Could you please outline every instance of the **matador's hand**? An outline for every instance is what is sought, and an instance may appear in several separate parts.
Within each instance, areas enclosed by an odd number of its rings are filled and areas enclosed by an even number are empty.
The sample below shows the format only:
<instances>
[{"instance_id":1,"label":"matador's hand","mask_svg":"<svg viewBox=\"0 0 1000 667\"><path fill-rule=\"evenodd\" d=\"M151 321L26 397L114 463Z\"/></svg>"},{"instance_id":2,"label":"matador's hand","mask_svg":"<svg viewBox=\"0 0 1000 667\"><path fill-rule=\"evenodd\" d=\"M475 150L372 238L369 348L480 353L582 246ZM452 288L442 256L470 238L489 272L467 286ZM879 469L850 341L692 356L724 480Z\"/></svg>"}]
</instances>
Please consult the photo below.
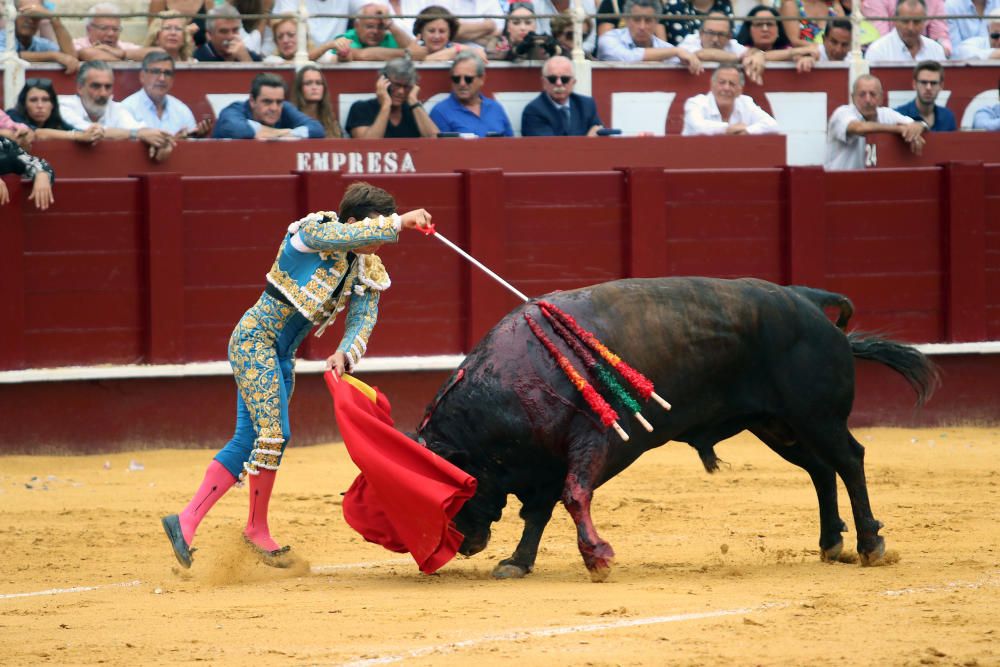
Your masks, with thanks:
<instances>
[{"instance_id":1,"label":"matador's hand","mask_svg":"<svg viewBox=\"0 0 1000 667\"><path fill-rule=\"evenodd\" d=\"M326 359L326 370L332 370L335 377L338 378L345 372L346 362L345 354L339 350Z\"/></svg>"}]
</instances>

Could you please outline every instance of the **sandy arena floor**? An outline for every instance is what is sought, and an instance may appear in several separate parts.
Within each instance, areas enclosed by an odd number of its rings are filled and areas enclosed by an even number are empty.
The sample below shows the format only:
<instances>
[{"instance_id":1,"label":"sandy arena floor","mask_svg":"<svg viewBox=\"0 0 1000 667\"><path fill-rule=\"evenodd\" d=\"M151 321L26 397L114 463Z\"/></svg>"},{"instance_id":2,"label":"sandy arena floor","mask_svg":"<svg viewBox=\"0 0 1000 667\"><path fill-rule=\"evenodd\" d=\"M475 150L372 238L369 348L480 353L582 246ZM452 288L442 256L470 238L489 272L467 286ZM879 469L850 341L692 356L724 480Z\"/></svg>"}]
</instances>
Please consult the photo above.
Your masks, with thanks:
<instances>
[{"instance_id":1,"label":"sandy arena floor","mask_svg":"<svg viewBox=\"0 0 1000 667\"><path fill-rule=\"evenodd\" d=\"M872 568L819 562L817 504L807 476L746 435L719 445L718 453L730 466L709 477L687 445L674 443L650 453L596 494L593 517L619 557L607 583L591 584L576 548L574 527L559 507L546 533L535 573L520 581L494 581L489 574L496 561L512 552L522 526L512 501L487 550L471 559L458 558L433 576L420 575L411 560L362 541L342 520L339 495L357 473L341 444L289 450L272 503L272 530L309 562L295 571L277 571L252 562L237 541L246 514L246 489L234 489L209 515L198 534L196 563L190 572L178 569L159 524L159 515L180 509L199 482L211 451L149 451L98 457L0 457L0 664L232 664L589 665L1000 665L1000 428L951 428L931 430L870 429L856 432L866 448L869 485L876 517L882 521L892 564ZM850 517L846 494L841 487L841 516ZM844 545L853 551L853 525Z\"/></svg>"}]
</instances>

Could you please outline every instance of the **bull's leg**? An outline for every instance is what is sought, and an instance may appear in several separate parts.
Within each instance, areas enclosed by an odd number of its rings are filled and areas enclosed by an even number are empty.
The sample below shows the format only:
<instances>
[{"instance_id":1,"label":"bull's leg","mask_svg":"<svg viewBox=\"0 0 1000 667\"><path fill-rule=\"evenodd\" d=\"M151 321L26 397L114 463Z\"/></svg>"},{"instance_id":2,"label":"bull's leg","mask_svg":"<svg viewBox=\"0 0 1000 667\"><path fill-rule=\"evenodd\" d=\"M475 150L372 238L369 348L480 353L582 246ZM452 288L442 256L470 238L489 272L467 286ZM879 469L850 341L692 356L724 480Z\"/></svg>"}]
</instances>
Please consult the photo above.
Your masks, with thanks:
<instances>
[{"instance_id":1,"label":"bull's leg","mask_svg":"<svg viewBox=\"0 0 1000 667\"><path fill-rule=\"evenodd\" d=\"M821 551L821 559L828 562L836 562L843 548L841 533L848 529L839 515L837 497L836 474L833 468L822 461L811 451L794 440L782 425L769 425L750 429L754 434L785 460L804 469L809 475L814 485L818 500L821 529L819 544Z\"/></svg>"},{"instance_id":2,"label":"bull's leg","mask_svg":"<svg viewBox=\"0 0 1000 667\"><path fill-rule=\"evenodd\" d=\"M570 448L568 465L568 472L563 490L562 501L576 524L578 536L578 547L593 581L603 581L609 576L614 554L612 547L598 535L590 514L590 510L593 493L603 472L608 443L599 441L578 444Z\"/></svg>"},{"instance_id":3,"label":"bull's leg","mask_svg":"<svg viewBox=\"0 0 1000 667\"><path fill-rule=\"evenodd\" d=\"M857 549L863 565L873 564L881 559L885 551L884 539L877 534L882 524L873 517L867 487L864 469L864 448L851 434L844 423L836 424L828 424L829 429L822 429L823 424L813 422L796 431L802 434L801 440L813 446L817 454L833 468L843 481L851 501L852 509L857 535Z\"/></svg>"},{"instance_id":4,"label":"bull's leg","mask_svg":"<svg viewBox=\"0 0 1000 667\"><path fill-rule=\"evenodd\" d=\"M496 578L522 578L532 571L534 566L540 541L545 527L549 521L558 498L547 497L543 499L528 499L521 510L520 515L524 522L524 529L520 540L512 556L501 561L494 569L492 574Z\"/></svg>"}]
</instances>

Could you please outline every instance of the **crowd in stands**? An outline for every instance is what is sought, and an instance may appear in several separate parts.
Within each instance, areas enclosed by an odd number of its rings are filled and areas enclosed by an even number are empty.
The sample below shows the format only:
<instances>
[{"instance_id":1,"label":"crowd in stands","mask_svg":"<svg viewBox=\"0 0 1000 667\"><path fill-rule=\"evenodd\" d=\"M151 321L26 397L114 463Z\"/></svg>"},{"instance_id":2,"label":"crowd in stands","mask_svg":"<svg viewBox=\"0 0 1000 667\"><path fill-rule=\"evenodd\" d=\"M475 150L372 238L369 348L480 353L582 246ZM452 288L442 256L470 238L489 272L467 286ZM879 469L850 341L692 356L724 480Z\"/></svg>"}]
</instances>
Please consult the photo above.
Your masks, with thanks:
<instances>
[{"instance_id":1,"label":"crowd in stands","mask_svg":"<svg viewBox=\"0 0 1000 667\"><path fill-rule=\"evenodd\" d=\"M59 100L48 78L28 78L13 107L0 115L0 173L21 172L34 180L32 199L42 208L52 203L51 166L25 153L35 139L60 139L92 144L102 141L133 140L144 143L152 161L166 161L179 142L189 137L247 139L436 137L441 135L514 136L505 108L482 92L490 61L541 62L540 94L524 110L520 125L524 136L596 135L605 130L592 99L574 92L574 25L568 14L572 0L307 0L307 54L316 64L369 61L384 63L373 85L373 97L353 104L342 128L333 110L324 73L313 64L298 70L291 92L280 75L261 73L252 79L247 101L232 103L216 119L196 119L187 104L170 94L180 62L292 62L299 47L298 0L150 0L148 27L141 44L124 40L120 8L104 1L90 7L83 34L74 38L47 2L18 0L14 32L18 56L29 62L53 62L76 76L77 94ZM777 122L742 91L747 79L762 84L768 62L793 62L798 72L809 72L817 62L845 61L852 43L851 0L785 0L746 7L746 20L735 22L731 0L602 0L584 0L582 44L586 58L623 62L657 61L679 64L700 75L706 63L716 63L708 92L685 101L684 134L753 134L779 132ZM954 114L936 102L945 76L940 63L949 59L1000 61L1000 0L859 0L865 17L861 37L869 63L913 62L914 100L894 110L883 106L882 84L872 76L858 78L850 103L834 112L828 128L827 168L858 168L865 135L875 132L897 133L916 153L922 149L925 132L956 130ZM422 102L415 61L450 61L451 94L428 112ZM140 89L119 103L111 98L115 75L108 61L141 61ZM974 128L1000 130L999 104L976 113ZM944 13L979 16L974 19L927 19Z\"/></svg>"}]
</instances>

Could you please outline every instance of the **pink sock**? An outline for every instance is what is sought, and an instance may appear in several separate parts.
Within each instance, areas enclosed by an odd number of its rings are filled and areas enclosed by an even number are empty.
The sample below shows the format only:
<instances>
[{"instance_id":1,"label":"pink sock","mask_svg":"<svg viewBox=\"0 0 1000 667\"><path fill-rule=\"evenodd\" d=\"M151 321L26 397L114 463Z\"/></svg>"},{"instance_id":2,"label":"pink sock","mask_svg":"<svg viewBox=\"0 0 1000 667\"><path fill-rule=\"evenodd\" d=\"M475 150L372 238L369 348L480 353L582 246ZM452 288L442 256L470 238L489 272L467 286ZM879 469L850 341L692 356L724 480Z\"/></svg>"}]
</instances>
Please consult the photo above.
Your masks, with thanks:
<instances>
[{"instance_id":1,"label":"pink sock","mask_svg":"<svg viewBox=\"0 0 1000 667\"><path fill-rule=\"evenodd\" d=\"M281 548L270 535L267 518L269 503L277 471L260 468L258 475L249 475L249 512L247 525L244 534L257 546L268 551L272 551Z\"/></svg>"},{"instance_id":2,"label":"pink sock","mask_svg":"<svg viewBox=\"0 0 1000 667\"><path fill-rule=\"evenodd\" d=\"M187 544L191 545L200 522L216 502L220 498L236 483L236 478L223 466L217 460L213 460L206 471L205 476L197 492L184 510L178 515L184 539Z\"/></svg>"}]
</instances>

